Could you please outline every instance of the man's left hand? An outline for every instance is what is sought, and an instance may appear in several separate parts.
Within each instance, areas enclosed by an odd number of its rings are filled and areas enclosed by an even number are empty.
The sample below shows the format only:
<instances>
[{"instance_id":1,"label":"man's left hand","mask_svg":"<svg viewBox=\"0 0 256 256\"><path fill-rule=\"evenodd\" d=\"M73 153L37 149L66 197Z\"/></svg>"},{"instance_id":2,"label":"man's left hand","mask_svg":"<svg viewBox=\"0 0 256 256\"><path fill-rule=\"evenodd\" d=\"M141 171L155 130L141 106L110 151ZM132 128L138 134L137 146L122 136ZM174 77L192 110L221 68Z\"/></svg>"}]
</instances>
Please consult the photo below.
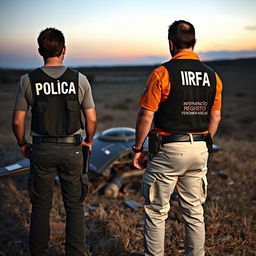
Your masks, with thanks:
<instances>
[{"instance_id":1,"label":"man's left hand","mask_svg":"<svg viewBox=\"0 0 256 256\"><path fill-rule=\"evenodd\" d=\"M85 146L89 147L89 151L93 150L92 149L92 143L86 142L84 139L82 142L82 146L87 147Z\"/></svg>"},{"instance_id":2,"label":"man's left hand","mask_svg":"<svg viewBox=\"0 0 256 256\"><path fill-rule=\"evenodd\" d=\"M31 158L32 150L32 144L30 143L26 143L26 144L20 147L21 152L24 157L29 159Z\"/></svg>"}]
</instances>

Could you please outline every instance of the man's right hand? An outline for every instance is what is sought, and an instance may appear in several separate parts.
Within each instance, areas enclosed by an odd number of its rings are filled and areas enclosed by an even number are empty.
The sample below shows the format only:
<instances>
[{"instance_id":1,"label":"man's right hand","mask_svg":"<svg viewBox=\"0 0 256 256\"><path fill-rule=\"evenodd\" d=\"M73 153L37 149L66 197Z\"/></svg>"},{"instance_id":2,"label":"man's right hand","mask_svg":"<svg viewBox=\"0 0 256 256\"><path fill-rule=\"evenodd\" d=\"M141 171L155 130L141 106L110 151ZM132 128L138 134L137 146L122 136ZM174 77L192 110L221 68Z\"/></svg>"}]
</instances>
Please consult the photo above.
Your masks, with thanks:
<instances>
[{"instance_id":1,"label":"man's right hand","mask_svg":"<svg viewBox=\"0 0 256 256\"><path fill-rule=\"evenodd\" d=\"M21 152L24 157L29 159L31 158L32 150L32 144L30 143L26 143L26 144L20 147Z\"/></svg>"},{"instance_id":2,"label":"man's right hand","mask_svg":"<svg viewBox=\"0 0 256 256\"><path fill-rule=\"evenodd\" d=\"M134 153L134 155L132 161L133 165L138 169L142 169L145 168L144 165L145 160L144 157L144 152L137 152L139 153Z\"/></svg>"}]
</instances>

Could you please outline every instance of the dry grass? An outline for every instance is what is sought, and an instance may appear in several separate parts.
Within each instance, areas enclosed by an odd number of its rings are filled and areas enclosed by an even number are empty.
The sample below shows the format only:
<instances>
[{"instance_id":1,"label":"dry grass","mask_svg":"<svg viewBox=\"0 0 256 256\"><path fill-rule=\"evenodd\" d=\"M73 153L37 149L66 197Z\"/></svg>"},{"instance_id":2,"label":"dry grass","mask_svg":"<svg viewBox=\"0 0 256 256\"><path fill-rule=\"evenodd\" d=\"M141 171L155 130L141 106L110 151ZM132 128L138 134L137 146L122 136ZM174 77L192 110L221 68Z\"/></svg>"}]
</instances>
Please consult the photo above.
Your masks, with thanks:
<instances>
[{"instance_id":1,"label":"dry grass","mask_svg":"<svg viewBox=\"0 0 256 256\"><path fill-rule=\"evenodd\" d=\"M225 84L223 118L219 132L215 139L215 143L222 146L222 150L212 155L209 161L208 185L208 198L205 205L206 239L206 255L213 256L255 256L256 240L256 176L255 178L256 168L255 104L256 90L253 84L256 78L253 68L256 62L223 62L214 64ZM140 194L140 180L120 191L118 199L108 199L101 194L93 195L90 191L85 202L85 211L90 214L86 217L87 251L87 256L115 256L130 255L134 253L143 253L143 209L132 211L123 204L123 200L134 200L141 204L143 200ZM136 103L142 91L150 69L120 69L98 69L83 70L93 78L93 89L99 120L99 130L115 126L135 126L135 120L138 107ZM1 178L0 187L0 202L1 206L0 215L0 255L28 255L28 238L30 206L26 186L27 175L22 175L14 177ZM7 72L1 81L6 83L0 85L1 95L0 106L2 110L0 118L1 131L0 136L0 164L4 165L15 161L21 158L10 130L11 110L17 80L20 73ZM57 183L54 188L54 194L53 207L51 213L51 233L49 255L64 255L64 233L65 213L61 197L60 188ZM184 254L183 237L183 223L176 201L171 201L171 208L166 224L166 255L180 256ZM122 106L122 98L125 102ZM108 115L112 118L104 118Z\"/></svg>"}]
</instances>

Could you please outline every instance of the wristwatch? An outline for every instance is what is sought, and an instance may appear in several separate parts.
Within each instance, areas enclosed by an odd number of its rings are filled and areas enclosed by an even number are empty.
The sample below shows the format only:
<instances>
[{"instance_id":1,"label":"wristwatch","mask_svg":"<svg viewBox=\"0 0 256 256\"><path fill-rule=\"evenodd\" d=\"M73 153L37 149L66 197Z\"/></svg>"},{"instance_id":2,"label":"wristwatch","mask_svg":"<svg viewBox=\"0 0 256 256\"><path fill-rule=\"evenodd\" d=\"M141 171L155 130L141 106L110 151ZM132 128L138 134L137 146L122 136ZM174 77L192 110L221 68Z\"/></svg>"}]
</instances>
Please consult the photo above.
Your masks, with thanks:
<instances>
[{"instance_id":1,"label":"wristwatch","mask_svg":"<svg viewBox=\"0 0 256 256\"><path fill-rule=\"evenodd\" d=\"M27 144L27 143L26 139L24 142L20 144L18 142L18 146L21 147Z\"/></svg>"},{"instance_id":2,"label":"wristwatch","mask_svg":"<svg viewBox=\"0 0 256 256\"><path fill-rule=\"evenodd\" d=\"M135 149L135 145L132 146L132 151L135 153L139 153L143 151L143 145L140 149L136 148Z\"/></svg>"}]
</instances>

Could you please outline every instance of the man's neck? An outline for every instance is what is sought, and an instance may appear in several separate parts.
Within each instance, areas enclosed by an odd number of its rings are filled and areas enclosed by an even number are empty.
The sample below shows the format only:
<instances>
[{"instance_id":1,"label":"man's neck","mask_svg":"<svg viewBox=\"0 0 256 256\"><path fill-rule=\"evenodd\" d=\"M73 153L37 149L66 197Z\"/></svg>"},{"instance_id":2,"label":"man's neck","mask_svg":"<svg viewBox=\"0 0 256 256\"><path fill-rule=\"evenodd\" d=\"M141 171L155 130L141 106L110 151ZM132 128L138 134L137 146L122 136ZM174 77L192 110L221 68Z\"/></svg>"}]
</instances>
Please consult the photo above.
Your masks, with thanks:
<instances>
[{"instance_id":1,"label":"man's neck","mask_svg":"<svg viewBox=\"0 0 256 256\"><path fill-rule=\"evenodd\" d=\"M63 65L62 60L62 58L58 57L51 57L44 60L44 66L59 66Z\"/></svg>"},{"instance_id":2,"label":"man's neck","mask_svg":"<svg viewBox=\"0 0 256 256\"><path fill-rule=\"evenodd\" d=\"M192 48L179 49L175 50L172 52L171 53L172 57L181 52L193 52L193 48L191 47Z\"/></svg>"}]
</instances>

